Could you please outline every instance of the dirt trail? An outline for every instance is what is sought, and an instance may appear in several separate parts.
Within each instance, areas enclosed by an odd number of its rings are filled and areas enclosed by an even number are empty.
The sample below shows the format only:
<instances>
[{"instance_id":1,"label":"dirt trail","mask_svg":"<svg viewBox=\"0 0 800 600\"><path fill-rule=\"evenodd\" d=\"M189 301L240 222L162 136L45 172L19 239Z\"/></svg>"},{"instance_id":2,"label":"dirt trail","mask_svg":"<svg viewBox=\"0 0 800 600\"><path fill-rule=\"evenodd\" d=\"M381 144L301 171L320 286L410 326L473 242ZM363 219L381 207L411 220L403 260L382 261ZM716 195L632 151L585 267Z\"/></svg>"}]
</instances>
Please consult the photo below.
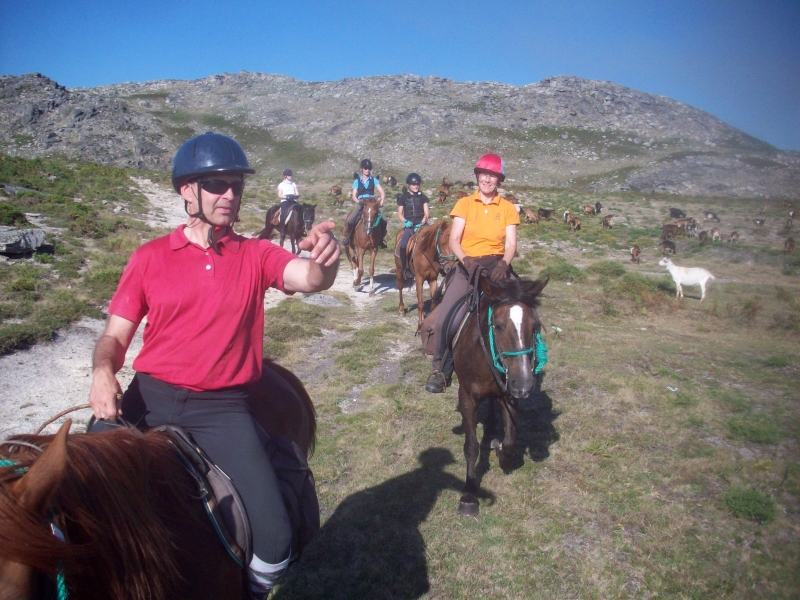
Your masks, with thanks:
<instances>
[{"instance_id":1,"label":"dirt trail","mask_svg":"<svg viewBox=\"0 0 800 600\"><path fill-rule=\"evenodd\" d=\"M91 381L91 357L94 344L104 329L104 321L85 318L69 328L58 333L54 340L0 358L0 439L19 433L32 433L44 422L62 410L87 402ZM185 215L173 192L165 190L145 179L133 178L152 205L147 222L154 226L175 227L185 221ZM360 292L354 291L352 285L352 272L343 256L335 284L330 290L346 293L361 314L361 308L378 303L383 295L396 290L395 282L384 274L379 285L376 281L376 295L370 298L368 291ZM133 376L131 365L141 348L143 324L136 335L126 357L125 365L117 376L124 388ZM76 430L81 430L91 415L88 409L70 414ZM265 308L274 306L287 296L276 290L268 290L265 299ZM55 431L60 421L47 427L47 434Z\"/></svg>"}]
</instances>

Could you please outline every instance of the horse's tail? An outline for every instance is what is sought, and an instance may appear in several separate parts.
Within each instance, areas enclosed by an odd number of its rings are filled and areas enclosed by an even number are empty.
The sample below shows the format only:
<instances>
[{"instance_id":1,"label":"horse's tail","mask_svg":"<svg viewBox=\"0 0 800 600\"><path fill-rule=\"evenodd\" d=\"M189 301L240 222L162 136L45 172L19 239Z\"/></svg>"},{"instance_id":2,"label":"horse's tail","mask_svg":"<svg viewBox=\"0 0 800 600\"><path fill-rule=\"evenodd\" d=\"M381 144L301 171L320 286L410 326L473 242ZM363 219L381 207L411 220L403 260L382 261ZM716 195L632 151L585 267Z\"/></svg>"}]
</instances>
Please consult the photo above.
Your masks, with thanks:
<instances>
[{"instance_id":1,"label":"horse's tail","mask_svg":"<svg viewBox=\"0 0 800 600\"><path fill-rule=\"evenodd\" d=\"M308 419L309 434L308 453L307 458L310 458L314 453L316 441L316 431L317 427L316 420L316 413L314 405L304 386L298 377L291 371L277 363L269 360L269 367L282 378L292 387L304 406Z\"/></svg>"},{"instance_id":2,"label":"horse's tail","mask_svg":"<svg viewBox=\"0 0 800 600\"><path fill-rule=\"evenodd\" d=\"M257 239L269 239L273 231L275 226L273 222L276 212L280 210L280 205L275 205L268 210L266 215L265 222L265 227L256 235Z\"/></svg>"}]
</instances>

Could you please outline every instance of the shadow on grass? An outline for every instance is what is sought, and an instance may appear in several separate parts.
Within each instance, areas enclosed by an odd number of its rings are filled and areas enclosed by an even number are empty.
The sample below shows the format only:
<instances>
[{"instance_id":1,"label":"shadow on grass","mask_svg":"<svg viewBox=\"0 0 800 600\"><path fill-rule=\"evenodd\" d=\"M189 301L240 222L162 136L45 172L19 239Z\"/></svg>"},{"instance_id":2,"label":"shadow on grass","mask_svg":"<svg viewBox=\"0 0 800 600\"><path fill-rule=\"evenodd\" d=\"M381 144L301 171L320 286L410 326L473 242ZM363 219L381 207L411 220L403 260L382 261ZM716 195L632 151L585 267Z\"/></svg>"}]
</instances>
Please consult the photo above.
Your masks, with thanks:
<instances>
[{"instance_id":1,"label":"shadow on grass","mask_svg":"<svg viewBox=\"0 0 800 600\"><path fill-rule=\"evenodd\" d=\"M419 526L427 517L442 490L460 490L464 482L443 471L447 465L454 463L452 452L442 448L430 448L419 454L420 467L376 486L351 495L343 501L322 528L319 535L305 551L299 563L293 567L275 595L275 600L316 598L337 599L378 599L409 600L418 598L429 591L425 545ZM493 499L489 493L482 493L482 499Z\"/></svg>"}]
</instances>

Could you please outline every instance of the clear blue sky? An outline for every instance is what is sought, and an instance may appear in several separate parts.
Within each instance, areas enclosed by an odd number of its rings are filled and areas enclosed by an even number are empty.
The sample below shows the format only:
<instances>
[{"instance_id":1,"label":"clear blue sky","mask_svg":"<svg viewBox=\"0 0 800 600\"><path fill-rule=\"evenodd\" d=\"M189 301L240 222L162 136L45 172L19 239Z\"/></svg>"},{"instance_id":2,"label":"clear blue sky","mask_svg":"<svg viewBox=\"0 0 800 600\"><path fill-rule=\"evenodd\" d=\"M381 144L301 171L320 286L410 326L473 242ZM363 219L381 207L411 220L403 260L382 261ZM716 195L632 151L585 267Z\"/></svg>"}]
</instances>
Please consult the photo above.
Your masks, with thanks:
<instances>
[{"instance_id":1,"label":"clear blue sky","mask_svg":"<svg viewBox=\"0 0 800 600\"><path fill-rule=\"evenodd\" d=\"M127 81L200 78L223 72L247 71L283 74L310 81L406 73L443 76L458 81L492 80L521 86L551 75L572 75L592 79L608 80L653 94L662 94L702 109L779 148L800 151L800 0L516 0L485 2L470 0L360 2L307 0L279 1L142 0L138 2L71 0L0 0L0 74L42 73L68 87L87 87Z\"/></svg>"}]
</instances>

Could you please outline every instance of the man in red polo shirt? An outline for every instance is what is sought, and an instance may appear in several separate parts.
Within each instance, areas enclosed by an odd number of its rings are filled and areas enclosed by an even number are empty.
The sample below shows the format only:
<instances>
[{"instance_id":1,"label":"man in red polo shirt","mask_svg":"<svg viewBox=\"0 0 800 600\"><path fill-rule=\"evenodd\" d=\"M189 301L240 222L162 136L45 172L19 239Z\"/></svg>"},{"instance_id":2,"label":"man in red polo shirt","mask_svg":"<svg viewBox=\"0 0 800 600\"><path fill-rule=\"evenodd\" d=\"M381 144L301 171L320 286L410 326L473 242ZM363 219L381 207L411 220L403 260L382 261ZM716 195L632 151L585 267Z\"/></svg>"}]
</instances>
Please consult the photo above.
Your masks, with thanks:
<instances>
[{"instance_id":1,"label":"man in red polo shirt","mask_svg":"<svg viewBox=\"0 0 800 600\"><path fill-rule=\"evenodd\" d=\"M263 433L247 409L247 386L261 377L264 316L263 294L271 286L288 293L321 291L330 287L336 278L340 250L330 221L314 226L299 246L310 253L310 259L300 258L266 240L247 239L234 232L246 175L254 173L240 145L231 138L210 132L187 141L175 154L172 184L184 202L189 221L167 236L146 243L133 253L110 305L107 326L94 351L90 402L96 419L115 419L119 414L143 429L169 423L183 427L235 484L245 504L253 533L253 557L248 570L253 597L263 598L288 565L292 533L275 475L264 447ZM146 315L142 349L133 364L136 376L120 402L121 388L116 377L135 332Z\"/></svg>"}]
</instances>

